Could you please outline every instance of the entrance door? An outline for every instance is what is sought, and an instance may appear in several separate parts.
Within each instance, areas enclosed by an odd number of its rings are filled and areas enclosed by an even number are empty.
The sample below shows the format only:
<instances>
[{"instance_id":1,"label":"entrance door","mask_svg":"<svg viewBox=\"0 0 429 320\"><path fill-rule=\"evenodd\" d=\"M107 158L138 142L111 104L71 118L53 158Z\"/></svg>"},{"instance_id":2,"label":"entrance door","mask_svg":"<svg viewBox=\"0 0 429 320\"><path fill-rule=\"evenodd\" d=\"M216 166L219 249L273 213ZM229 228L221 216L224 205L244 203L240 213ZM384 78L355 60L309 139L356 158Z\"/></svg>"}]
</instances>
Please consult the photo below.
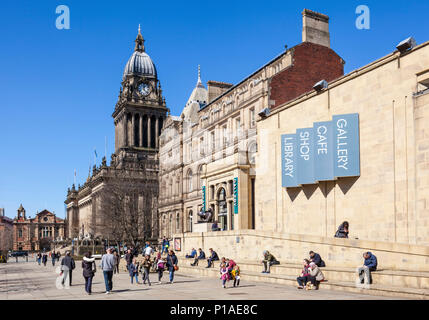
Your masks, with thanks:
<instances>
[{"instance_id":1,"label":"entrance door","mask_svg":"<svg viewBox=\"0 0 429 320\"><path fill-rule=\"evenodd\" d=\"M218 202L219 212L219 220L221 231L228 230L228 222L227 224L228 216L228 212L226 198L226 193L224 188L221 188L219 192Z\"/></svg>"}]
</instances>

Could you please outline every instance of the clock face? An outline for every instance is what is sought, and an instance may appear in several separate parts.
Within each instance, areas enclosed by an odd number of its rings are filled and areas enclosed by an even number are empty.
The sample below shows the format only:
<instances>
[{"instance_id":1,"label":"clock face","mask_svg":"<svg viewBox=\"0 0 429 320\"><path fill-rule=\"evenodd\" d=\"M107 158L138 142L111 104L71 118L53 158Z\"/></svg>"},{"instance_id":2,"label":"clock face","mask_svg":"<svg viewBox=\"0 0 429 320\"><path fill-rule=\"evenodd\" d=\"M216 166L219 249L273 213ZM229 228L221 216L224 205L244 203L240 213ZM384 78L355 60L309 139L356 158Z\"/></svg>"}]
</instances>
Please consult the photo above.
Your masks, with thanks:
<instances>
[{"instance_id":1,"label":"clock face","mask_svg":"<svg viewBox=\"0 0 429 320\"><path fill-rule=\"evenodd\" d=\"M138 90L143 96L147 96L150 92L150 87L149 85L145 83L141 83L138 87Z\"/></svg>"}]
</instances>

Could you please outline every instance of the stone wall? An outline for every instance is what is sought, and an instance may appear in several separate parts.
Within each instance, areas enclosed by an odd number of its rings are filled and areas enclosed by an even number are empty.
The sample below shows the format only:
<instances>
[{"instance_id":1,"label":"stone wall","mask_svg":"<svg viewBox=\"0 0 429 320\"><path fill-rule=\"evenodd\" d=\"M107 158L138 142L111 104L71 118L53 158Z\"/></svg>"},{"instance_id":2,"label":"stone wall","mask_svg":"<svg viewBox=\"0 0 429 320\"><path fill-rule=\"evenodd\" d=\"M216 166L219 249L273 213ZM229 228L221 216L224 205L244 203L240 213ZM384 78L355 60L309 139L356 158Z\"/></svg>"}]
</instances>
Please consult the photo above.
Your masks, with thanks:
<instances>
[{"instance_id":1,"label":"stone wall","mask_svg":"<svg viewBox=\"0 0 429 320\"><path fill-rule=\"evenodd\" d=\"M256 229L285 233L322 236L328 238L333 236L339 224L346 220L350 222L350 238L424 245L429 245L429 211L426 206L429 197L426 189L429 181L428 136L425 127L429 120L429 99L423 94L418 98L413 98L417 85L416 75L429 68L429 41L402 55L397 52L391 54L330 83L328 89L318 93L313 91L273 110L269 117L257 123L258 131L258 153L256 161ZM347 178L289 189L283 188L281 182L281 149L280 138L282 134L295 133L297 128L311 127L315 121L330 121L334 114L358 113L360 126L360 177Z\"/></svg>"},{"instance_id":2,"label":"stone wall","mask_svg":"<svg viewBox=\"0 0 429 320\"><path fill-rule=\"evenodd\" d=\"M419 271L429 271L429 247L394 243L347 239L331 238L306 235L288 234L272 232L251 230L239 230L235 231L228 231L176 234L174 238L181 238L181 252L175 252L179 255L189 254L192 248L202 248L207 256L209 248L213 248L218 253L219 257L225 257L234 259L238 261L262 261L262 250L268 250L282 263L301 263L302 259L308 258L308 253L311 249L321 255L327 266L346 267L355 267L363 264L362 254L367 251L371 251L378 258L378 269L408 270Z\"/></svg>"}]
</instances>

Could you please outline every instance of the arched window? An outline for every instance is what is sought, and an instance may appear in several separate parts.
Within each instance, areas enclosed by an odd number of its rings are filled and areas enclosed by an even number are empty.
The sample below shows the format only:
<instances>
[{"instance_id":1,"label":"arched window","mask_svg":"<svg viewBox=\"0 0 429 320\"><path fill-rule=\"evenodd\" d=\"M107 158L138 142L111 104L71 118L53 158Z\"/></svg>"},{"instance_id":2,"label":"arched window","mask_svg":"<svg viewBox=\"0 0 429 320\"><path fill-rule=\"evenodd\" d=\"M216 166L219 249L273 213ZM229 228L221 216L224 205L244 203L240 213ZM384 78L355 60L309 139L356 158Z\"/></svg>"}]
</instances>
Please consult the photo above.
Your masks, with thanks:
<instances>
[{"instance_id":1,"label":"arched window","mask_svg":"<svg viewBox=\"0 0 429 320\"><path fill-rule=\"evenodd\" d=\"M188 188L188 192L191 192L193 189L192 178L193 178L192 174L192 170L188 170L187 178Z\"/></svg>"}]
</instances>

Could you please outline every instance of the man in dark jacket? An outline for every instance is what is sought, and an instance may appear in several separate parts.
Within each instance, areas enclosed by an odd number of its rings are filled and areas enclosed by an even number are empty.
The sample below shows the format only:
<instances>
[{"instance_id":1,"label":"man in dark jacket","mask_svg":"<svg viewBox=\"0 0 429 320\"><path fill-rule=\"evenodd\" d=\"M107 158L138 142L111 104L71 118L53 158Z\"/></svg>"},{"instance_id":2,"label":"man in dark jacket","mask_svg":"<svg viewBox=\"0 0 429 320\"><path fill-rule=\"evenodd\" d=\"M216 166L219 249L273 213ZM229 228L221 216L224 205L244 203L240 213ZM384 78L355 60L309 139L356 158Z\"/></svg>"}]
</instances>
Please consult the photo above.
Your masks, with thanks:
<instances>
[{"instance_id":1,"label":"man in dark jacket","mask_svg":"<svg viewBox=\"0 0 429 320\"><path fill-rule=\"evenodd\" d=\"M325 267L325 262L324 262L319 254L314 252L315 251L310 251L309 253L310 257L310 261L315 263L318 267Z\"/></svg>"},{"instance_id":2,"label":"man in dark jacket","mask_svg":"<svg viewBox=\"0 0 429 320\"><path fill-rule=\"evenodd\" d=\"M127 270L129 270L129 266L132 262L134 257L134 255L132 254L130 249L128 249L126 254L125 257L126 262L127 266Z\"/></svg>"},{"instance_id":3,"label":"man in dark jacket","mask_svg":"<svg viewBox=\"0 0 429 320\"><path fill-rule=\"evenodd\" d=\"M374 255L370 252L366 252L363 254L364 260L364 264L362 267L358 267L357 270L359 277L360 284L364 283L368 285L372 283L371 271L376 271L377 267L377 259L375 255Z\"/></svg>"},{"instance_id":4,"label":"man in dark jacket","mask_svg":"<svg viewBox=\"0 0 429 320\"><path fill-rule=\"evenodd\" d=\"M177 267L178 261L177 257L173 251L174 250L169 250L168 255L166 261L166 266L169 271L170 284L171 283L172 285L174 278L174 272L177 270L175 270Z\"/></svg>"},{"instance_id":5,"label":"man in dark jacket","mask_svg":"<svg viewBox=\"0 0 429 320\"><path fill-rule=\"evenodd\" d=\"M207 259L208 263L208 266L205 268L208 268L212 266L213 265L213 261L218 261L219 259L219 258L216 252L211 248L209 249L210 255L211 256Z\"/></svg>"},{"instance_id":6,"label":"man in dark jacket","mask_svg":"<svg viewBox=\"0 0 429 320\"><path fill-rule=\"evenodd\" d=\"M195 258L193 263L191 263L191 266L195 266L198 265L198 261L204 259L205 259L205 255L204 251L200 248L198 249L199 253L198 257Z\"/></svg>"},{"instance_id":7,"label":"man in dark jacket","mask_svg":"<svg viewBox=\"0 0 429 320\"><path fill-rule=\"evenodd\" d=\"M63 286L65 283L65 281L68 276L69 278L69 286L73 285L72 284L72 272L75 268L75 262L73 258L71 256L69 251L67 251L65 256L64 257L61 262L61 274L63 275L62 284Z\"/></svg>"}]
</instances>

